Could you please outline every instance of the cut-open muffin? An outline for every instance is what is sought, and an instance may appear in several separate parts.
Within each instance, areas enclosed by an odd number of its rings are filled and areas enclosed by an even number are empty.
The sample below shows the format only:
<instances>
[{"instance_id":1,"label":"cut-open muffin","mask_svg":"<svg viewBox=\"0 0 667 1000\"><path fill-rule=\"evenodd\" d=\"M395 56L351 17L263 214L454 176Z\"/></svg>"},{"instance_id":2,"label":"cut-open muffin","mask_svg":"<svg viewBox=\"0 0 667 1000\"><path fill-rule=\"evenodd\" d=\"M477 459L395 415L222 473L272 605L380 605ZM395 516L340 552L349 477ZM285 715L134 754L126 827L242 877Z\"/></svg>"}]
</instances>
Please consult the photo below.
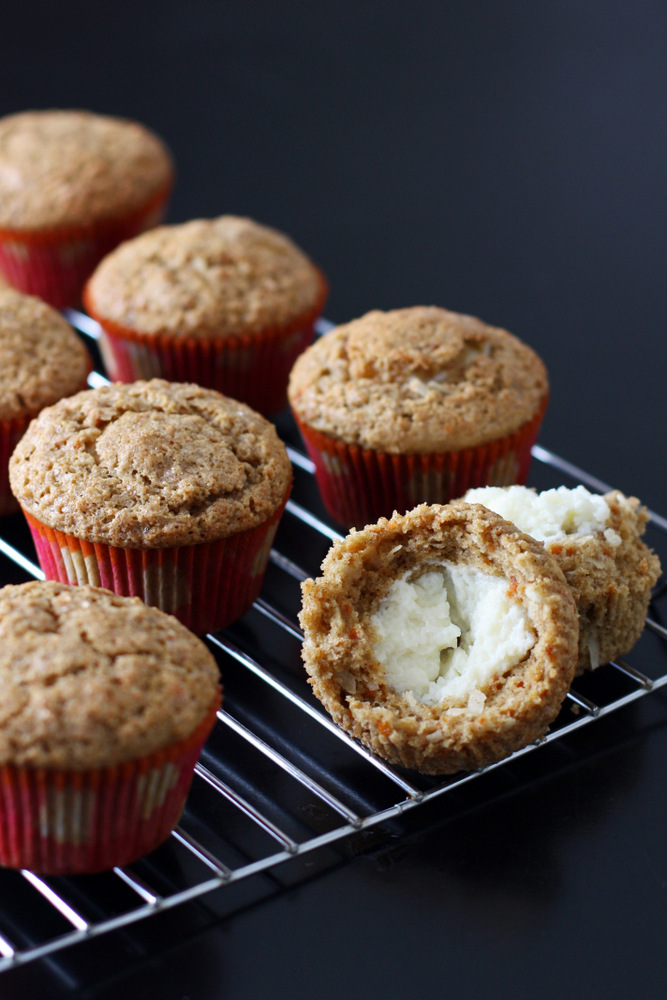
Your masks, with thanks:
<instances>
[{"instance_id":1,"label":"cut-open muffin","mask_svg":"<svg viewBox=\"0 0 667 1000\"><path fill-rule=\"evenodd\" d=\"M403 515L395 514L335 542L322 564L322 576L304 582L300 621L304 631L303 659L314 691L334 720L368 747L391 762L436 775L489 765L543 735L558 713L575 672L577 657L577 614L572 594L555 560L540 543L484 507L458 502L447 505L421 505Z\"/></svg>"},{"instance_id":2,"label":"cut-open muffin","mask_svg":"<svg viewBox=\"0 0 667 1000\"><path fill-rule=\"evenodd\" d=\"M579 615L579 636L578 673L595 668L630 651L641 636L652 590L660 574L660 558L641 540L650 516L637 499L614 490L604 495L592 494L583 485L570 489L564 486L539 493L519 485L502 488L481 488L468 491L464 498L492 509L543 543L560 565L573 592Z\"/></svg>"}]
</instances>

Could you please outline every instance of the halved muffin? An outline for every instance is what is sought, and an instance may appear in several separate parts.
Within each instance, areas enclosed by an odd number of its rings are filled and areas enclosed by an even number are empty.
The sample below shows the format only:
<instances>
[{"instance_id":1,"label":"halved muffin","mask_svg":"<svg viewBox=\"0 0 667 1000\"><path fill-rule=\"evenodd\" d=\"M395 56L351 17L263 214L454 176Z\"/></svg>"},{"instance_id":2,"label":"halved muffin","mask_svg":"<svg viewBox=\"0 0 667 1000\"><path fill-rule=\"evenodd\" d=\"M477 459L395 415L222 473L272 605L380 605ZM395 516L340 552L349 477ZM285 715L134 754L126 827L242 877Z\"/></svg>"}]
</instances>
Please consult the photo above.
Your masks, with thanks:
<instances>
[{"instance_id":1,"label":"halved muffin","mask_svg":"<svg viewBox=\"0 0 667 1000\"><path fill-rule=\"evenodd\" d=\"M314 692L338 724L388 761L431 774L443 774L490 765L543 735L557 715L576 670L578 629L575 604L561 569L543 546L494 513L480 506L458 502L447 505L421 505L403 515L395 514L335 542L322 564L322 577L304 582L300 621L305 633L303 658Z\"/></svg>"},{"instance_id":2,"label":"halved muffin","mask_svg":"<svg viewBox=\"0 0 667 1000\"><path fill-rule=\"evenodd\" d=\"M614 490L604 495L591 493L581 485L571 489L564 486L539 493L522 486L515 485L507 488L488 487L468 491L464 499L489 507L543 543L558 562L573 592L579 615L579 636L578 673L595 668L630 651L641 635L652 590L660 574L660 558L641 540L650 516L639 500Z\"/></svg>"}]
</instances>

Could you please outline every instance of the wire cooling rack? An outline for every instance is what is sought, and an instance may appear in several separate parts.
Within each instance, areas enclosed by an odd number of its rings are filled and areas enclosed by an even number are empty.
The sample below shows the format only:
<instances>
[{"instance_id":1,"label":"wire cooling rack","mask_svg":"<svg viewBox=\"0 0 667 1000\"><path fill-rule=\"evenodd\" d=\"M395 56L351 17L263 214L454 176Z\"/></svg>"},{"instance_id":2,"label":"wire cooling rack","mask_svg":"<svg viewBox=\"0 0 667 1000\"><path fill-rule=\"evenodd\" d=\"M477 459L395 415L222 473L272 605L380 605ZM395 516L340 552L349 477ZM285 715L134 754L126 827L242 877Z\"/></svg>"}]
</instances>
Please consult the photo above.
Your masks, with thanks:
<instances>
[{"instance_id":1,"label":"wire cooling rack","mask_svg":"<svg viewBox=\"0 0 667 1000\"><path fill-rule=\"evenodd\" d=\"M363 833L377 830L411 810L479 779L481 771L439 780L391 767L350 739L334 725L310 693L300 661L301 636L297 620L301 580L315 574L336 533L323 512L314 482L312 464L302 451L293 423L284 415L277 422L294 466L294 489L276 538L262 595L239 623L206 639L221 667L226 701L197 767L185 814L166 844L134 865L95 876L47 879L28 872L0 871L0 973L193 901L215 901L222 911L234 887L268 879L279 888L289 883L292 867L300 879L326 865L328 853L354 841L364 843ZM657 587L642 638L626 661L606 665L577 680L547 737L508 758L516 759L593 722L667 684L667 592L663 581ZM25 525L17 514L0 524L0 581L18 583L41 575ZM538 445L533 450L532 484L540 488L579 482L604 492L610 487ZM648 540L666 562L667 520L653 512ZM97 326L85 316L72 312L67 317L96 350ZM93 387L106 381L100 370L91 373ZM311 858L299 867L288 863ZM506 761L484 771L505 767Z\"/></svg>"}]
</instances>

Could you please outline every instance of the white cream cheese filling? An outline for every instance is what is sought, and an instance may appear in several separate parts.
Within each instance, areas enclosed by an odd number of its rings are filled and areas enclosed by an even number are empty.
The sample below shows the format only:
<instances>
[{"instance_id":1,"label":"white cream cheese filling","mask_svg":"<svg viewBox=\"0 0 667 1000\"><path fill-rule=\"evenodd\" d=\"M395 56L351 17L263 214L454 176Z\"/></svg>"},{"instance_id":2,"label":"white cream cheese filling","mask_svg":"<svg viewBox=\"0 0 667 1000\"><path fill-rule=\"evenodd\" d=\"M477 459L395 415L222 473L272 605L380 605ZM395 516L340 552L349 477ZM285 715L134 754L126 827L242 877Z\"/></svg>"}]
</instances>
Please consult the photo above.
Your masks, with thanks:
<instances>
[{"instance_id":1,"label":"white cream cheese filling","mask_svg":"<svg viewBox=\"0 0 667 1000\"><path fill-rule=\"evenodd\" d=\"M589 492L585 487L580 485L571 489L563 486L537 493L527 487L515 485L508 487L481 487L467 491L463 499L468 502L481 504L513 523L522 531L547 544L565 535L581 535L602 533L609 544L616 546L621 543L621 538L614 530L606 527L611 513L608 504L603 496Z\"/></svg>"},{"instance_id":2,"label":"white cream cheese filling","mask_svg":"<svg viewBox=\"0 0 667 1000\"><path fill-rule=\"evenodd\" d=\"M411 692L418 700L430 705L436 705L445 698L467 699L470 710L481 713L484 705L483 689L522 660L537 640L520 603L509 597L507 580L460 565L446 564L411 581L407 575L394 581L371 619L377 635L375 654L385 670L387 681L399 693Z\"/></svg>"}]
</instances>

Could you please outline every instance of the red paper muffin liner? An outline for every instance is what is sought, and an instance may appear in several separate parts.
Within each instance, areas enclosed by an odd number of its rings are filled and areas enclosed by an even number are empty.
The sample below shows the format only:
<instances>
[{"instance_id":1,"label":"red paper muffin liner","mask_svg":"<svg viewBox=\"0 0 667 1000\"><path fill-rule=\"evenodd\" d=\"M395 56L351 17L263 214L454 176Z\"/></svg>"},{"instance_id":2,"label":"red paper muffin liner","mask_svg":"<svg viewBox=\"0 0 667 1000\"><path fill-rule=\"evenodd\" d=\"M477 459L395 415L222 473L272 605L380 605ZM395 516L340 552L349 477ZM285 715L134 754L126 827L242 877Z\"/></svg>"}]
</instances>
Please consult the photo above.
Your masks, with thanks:
<instances>
[{"instance_id":1,"label":"red paper muffin liner","mask_svg":"<svg viewBox=\"0 0 667 1000\"><path fill-rule=\"evenodd\" d=\"M121 242L135 236L162 221L171 191L171 181L167 187L163 187L144 204L123 216L103 219L89 225L65 226L49 230L0 229L0 271L15 288L37 296L58 308L80 305L83 286L101 259Z\"/></svg>"},{"instance_id":2,"label":"red paper muffin liner","mask_svg":"<svg viewBox=\"0 0 667 1000\"><path fill-rule=\"evenodd\" d=\"M313 341L315 321L319 318L327 293L326 281L320 275L320 294L313 308L290 323L247 334L242 333L211 338L142 333L109 320L97 314L88 285L84 291L84 304L87 311L101 326L103 332L99 344L107 372L112 381L130 382L158 377L172 381L193 382L245 403L265 416L271 417L286 405L286 390L289 374L296 359Z\"/></svg>"},{"instance_id":3,"label":"red paper muffin liner","mask_svg":"<svg viewBox=\"0 0 667 1000\"><path fill-rule=\"evenodd\" d=\"M117 765L83 772L7 765L0 767L0 865L54 875L97 872L128 864L149 853L167 838L181 816L191 784L194 768L204 743L213 727L220 702L218 697L202 721L190 735L172 746L138 759Z\"/></svg>"},{"instance_id":4,"label":"red paper muffin liner","mask_svg":"<svg viewBox=\"0 0 667 1000\"><path fill-rule=\"evenodd\" d=\"M195 634L200 635L223 628L243 615L260 593L274 537L287 499L287 495L278 509L263 523L232 536L208 543L160 549L126 549L87 541L48 527L24 511L35 544L38 560L46 578L73 585L88 584L108 589L122 596L137 596L147 603L175 616Z\"/></svg>"},{"instance_id":5,"label":"red paper muffin liner","mask_svg":"<svg viewBox=\"0 0 667 1000\"><path fill-rule=\"evenodd\" d=\"M484 445L447 453L425 454L414 453L396 454L369 450L339 441L303 423L294 415L309 455L315 466L316 481L325 507L334 520L345 527L361 527L374 522L381 516L390 517L395 510L402 514L421 503L444 503L463 495L467 489L485 485L525 484L528 475L531 453L546 407L546 401L537 415L512 434Z\"/></svg>"}]
</instances>

